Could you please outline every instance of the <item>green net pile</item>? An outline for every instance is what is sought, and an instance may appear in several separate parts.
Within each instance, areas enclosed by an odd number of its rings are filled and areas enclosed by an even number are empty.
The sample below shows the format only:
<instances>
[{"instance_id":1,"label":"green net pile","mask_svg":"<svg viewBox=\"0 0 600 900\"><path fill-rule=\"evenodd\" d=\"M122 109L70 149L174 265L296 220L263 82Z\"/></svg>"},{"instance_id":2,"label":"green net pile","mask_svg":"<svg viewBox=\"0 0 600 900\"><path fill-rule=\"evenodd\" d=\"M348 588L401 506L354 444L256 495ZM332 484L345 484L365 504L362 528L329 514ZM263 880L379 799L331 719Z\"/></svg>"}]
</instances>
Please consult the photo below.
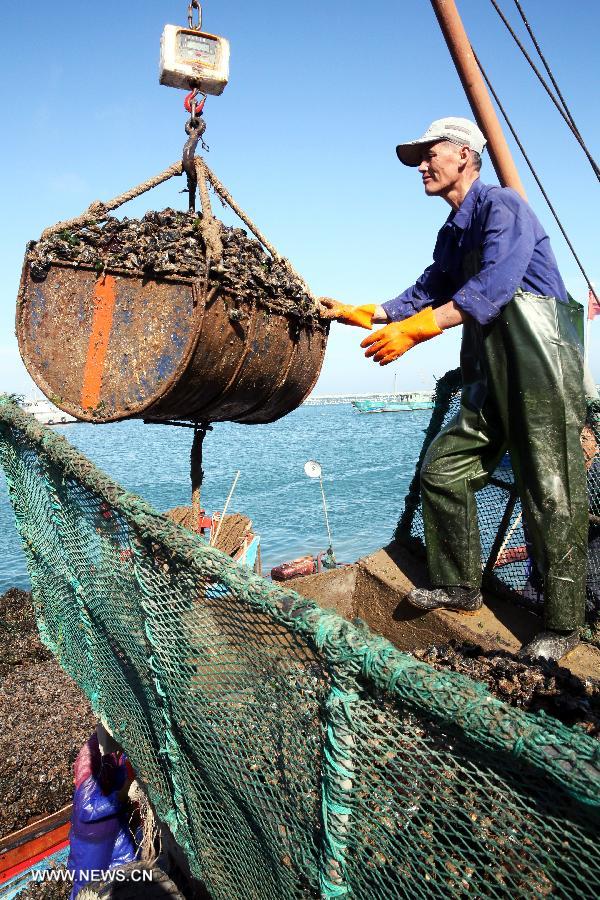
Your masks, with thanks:
<instances>
[{"instance_id":1,"label":"green net pile","mask_svg":"<svg viewBox=\"0 0 600 900\"><path fill-rule=\"evenodd\" d=\"M522 605L541 612L543 605L542 580L531 561L509 454L505 455L487 486L476 494L484 573L484 585L497 592L505 593ZM418 552L424 553L424 529L420 503L420 470L427 449L434 438L458 413L460 408L461 380L460 369L449 372L437 382L433 412L396 534L397 539L412 546ZM586 619L592 628L590 635L596 643L600 640L598 624L600 619L600 401L587 398L587 424L595 440L595 456L588 460L587 475L589 514L588 566L586 584ZM594 451L593 444L588 443L585 449Z\"/></svg>"},{"instance_id":2,"label":"green net pile","mask_svg":"<svg viewBox=\"0 0 600 900\"><path fill-rule=\"evenodd\" d=\"M483 686L453 672L438 672L369 632L241 568L116 485L59 436L36 424L8 402L0 402L0 457L27 557L42 639L87 694L96 711L128 753L156 809L186 853L194 875L203 880L214 900L303 898L490 897L591 897L600 895L600 860L596 849L600 812L600 742L547 717L527 715L493 698Z\"/></svg>"}]
</instances>

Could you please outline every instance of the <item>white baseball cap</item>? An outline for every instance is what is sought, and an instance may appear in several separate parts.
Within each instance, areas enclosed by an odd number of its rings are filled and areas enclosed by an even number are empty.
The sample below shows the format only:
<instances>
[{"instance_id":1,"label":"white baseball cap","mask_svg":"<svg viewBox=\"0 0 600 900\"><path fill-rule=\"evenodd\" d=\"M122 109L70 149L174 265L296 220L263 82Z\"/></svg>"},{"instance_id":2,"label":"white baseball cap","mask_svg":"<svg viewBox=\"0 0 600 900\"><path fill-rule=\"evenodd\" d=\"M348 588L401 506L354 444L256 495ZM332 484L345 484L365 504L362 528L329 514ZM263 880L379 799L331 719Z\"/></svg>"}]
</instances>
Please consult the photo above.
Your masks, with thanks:
<instances>
[{"instance_id":1,"label":"white baseball cap","mask_svg":"<svg viewBox=\"0 0 600 900\"><path fill-rule=\"evenodd\" d=\"M423 145L430 144L444 140L463 146L467 146L474 151L481 154L486 146L486 139L476 124L467 119L458 117L448 117L434 121L428 128L422 137L414 141L397 145L396 150L397 156L402 163L408 166L415 167L421 163L422 155L421 149Z\"/></svg>"}]
</instances>

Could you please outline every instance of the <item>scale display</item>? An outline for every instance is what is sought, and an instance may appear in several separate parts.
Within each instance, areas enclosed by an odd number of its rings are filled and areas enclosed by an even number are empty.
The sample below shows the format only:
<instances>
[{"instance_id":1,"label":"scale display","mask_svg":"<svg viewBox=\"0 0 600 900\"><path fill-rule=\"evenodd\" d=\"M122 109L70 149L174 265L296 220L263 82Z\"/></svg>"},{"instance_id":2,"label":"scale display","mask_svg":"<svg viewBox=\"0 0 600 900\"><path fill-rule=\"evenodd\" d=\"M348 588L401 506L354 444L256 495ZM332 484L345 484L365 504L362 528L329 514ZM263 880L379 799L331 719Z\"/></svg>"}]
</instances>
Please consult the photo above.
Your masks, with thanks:
<instances>
[{"instance_id":1,"label":"scale display","mask_svg":"<svg viewBox=\"0 0 600 900\"><path fill-rule=\"evenodd\" d=\"M225 38L196 30L167 25L164 29L161 40L159 79L161 84L189 90L195 88L207 94L217 95L222 93L228 81L229 75L229 58L230 54L229 43Z\"/></svg>"},{"instance_id":2,"label":"scale display","mask_svg":"<svg viewBox=\"0 0 600 900\"><path fill-rule=\"evenodd\" d=\"M205 65L209 65L213 68L218 64L219 48L218 41L209 36L181 31L178 35L178 59L183 62L188 62L192 63L196 61Z\"/></svg>"}]
</instances>

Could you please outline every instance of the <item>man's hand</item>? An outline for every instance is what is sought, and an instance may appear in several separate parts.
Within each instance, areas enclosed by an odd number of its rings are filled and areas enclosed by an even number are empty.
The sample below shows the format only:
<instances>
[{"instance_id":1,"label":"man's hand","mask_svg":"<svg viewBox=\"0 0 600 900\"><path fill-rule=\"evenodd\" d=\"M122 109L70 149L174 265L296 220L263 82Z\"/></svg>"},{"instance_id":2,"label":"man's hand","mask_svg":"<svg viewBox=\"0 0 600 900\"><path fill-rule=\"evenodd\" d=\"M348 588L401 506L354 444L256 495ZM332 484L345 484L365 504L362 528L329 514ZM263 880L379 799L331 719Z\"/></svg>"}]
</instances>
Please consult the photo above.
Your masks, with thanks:
<instances>
[{"instance_id":1,"label":"man's hand","mask_svg":"<svg viewBox=\"0 0 600 900\"><path fill-rule=\"evenodd\" d=\"M325 319L337 321L346 324L371 329L373 325L373 321L377 308L376 304L371 304L359 306L354 306L341 303L331 298L323 297L318 299L320 306L320 316Z\"/></svg>"},{"instance_id":2,"label":"man's hand","mask_svg":"<svg viewBox=\"0 0 600 900\"><path fill-rule=\"evenodd\" d=\"M382 366L389 364L419 343L441 334L442 330L437 323L432 307L427 307L416 314L400 322L393 322L365 338L361 343L361 348L368 348L364 356L371 357Z\"/></svg>"}]
</instances>

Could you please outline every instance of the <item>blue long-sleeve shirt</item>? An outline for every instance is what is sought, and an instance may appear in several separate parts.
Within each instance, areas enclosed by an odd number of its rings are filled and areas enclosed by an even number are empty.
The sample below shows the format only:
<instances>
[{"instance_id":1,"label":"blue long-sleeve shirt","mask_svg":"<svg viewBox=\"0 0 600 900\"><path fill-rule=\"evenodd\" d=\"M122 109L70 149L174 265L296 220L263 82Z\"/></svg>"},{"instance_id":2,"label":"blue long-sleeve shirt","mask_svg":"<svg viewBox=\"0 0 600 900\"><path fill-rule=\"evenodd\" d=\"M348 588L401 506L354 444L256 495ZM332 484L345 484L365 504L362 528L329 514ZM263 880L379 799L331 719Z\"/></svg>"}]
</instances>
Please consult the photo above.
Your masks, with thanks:
<instances>
[{"instance_id":1,"label":"blue long-sleeve shirt","mask_svg":"<svg viewBox=\"0 0 600 900\"><path fill-rule=\"evenodd\" d=\"M547 235L530 207L514 190L484 184L478 178L470 188L458 210L452 211L438 235L433 255L433 262L414 284L395 298L382 304L390 320L397 321L412 315L428 305L438 306L451 300L483 326L493 320L519 287L536 294L555 297L558 301L567 302L567 294Z\"/></svg>"}]
</instances>

